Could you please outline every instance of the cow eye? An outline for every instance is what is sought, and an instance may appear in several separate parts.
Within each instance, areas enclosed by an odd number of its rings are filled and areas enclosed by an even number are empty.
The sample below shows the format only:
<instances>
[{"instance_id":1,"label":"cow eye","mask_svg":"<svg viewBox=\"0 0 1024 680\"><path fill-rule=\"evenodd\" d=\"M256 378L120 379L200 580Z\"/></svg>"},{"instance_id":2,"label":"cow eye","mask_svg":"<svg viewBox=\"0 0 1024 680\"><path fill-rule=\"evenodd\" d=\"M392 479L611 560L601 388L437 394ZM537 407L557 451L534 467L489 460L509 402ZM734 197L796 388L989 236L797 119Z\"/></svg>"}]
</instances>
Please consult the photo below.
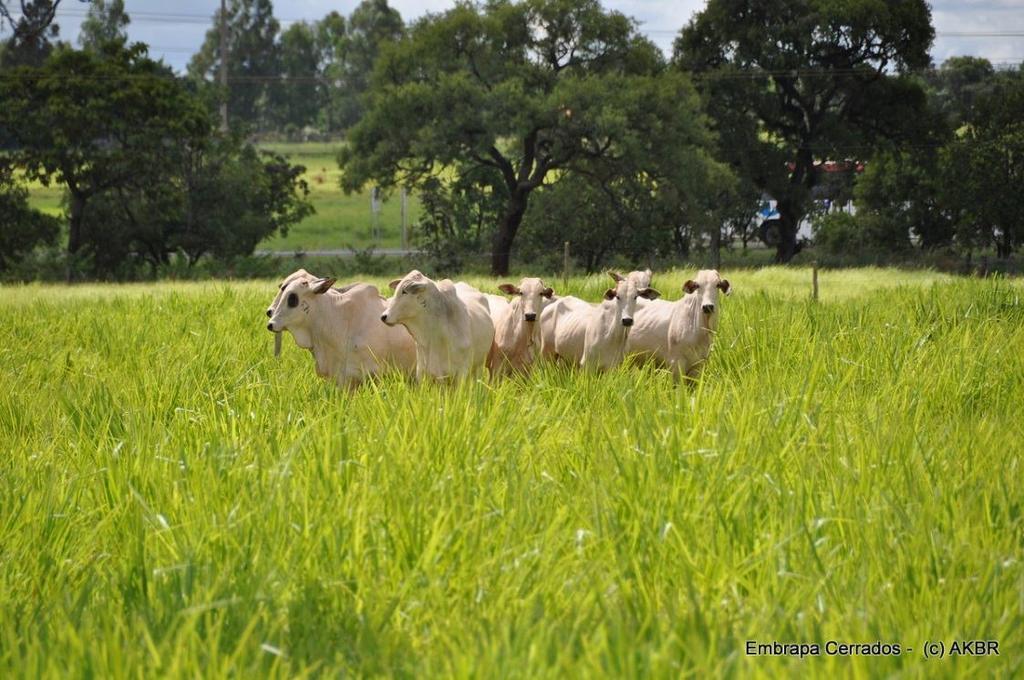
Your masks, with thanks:
<instances>
[{"instance_id":1,"label":"cow eye","mask_svg":"<svg viewBox=\"0 0 1024 680\"><path fill-rule=\"evenodd\" d=\"M287 307L293 308L298 306L298 298L297 294L293 292L288 295L287 302Z\"/></svg>"}]
</instances>

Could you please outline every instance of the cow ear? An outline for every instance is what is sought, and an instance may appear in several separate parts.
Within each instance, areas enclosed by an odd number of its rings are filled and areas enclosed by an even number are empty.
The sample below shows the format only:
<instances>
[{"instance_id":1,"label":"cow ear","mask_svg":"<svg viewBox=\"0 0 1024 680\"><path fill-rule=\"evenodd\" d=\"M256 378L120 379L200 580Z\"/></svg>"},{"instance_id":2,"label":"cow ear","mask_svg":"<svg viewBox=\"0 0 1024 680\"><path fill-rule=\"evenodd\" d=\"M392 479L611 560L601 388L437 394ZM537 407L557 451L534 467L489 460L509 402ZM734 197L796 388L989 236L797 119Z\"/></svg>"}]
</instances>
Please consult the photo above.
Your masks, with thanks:
<instances>
[{"instance_id":1,"label":"cow ear","mask_svg":"<svg viewBox=\"0 0 1024 680\"><path fill-rule=\"evenodd\" d=\"M661 295L659 291L655 289L649 287L641 290L638 293L639 296L649 300L657 299Z\"/></svg>"},{"instance_id":2,"label":"cow ear","mask_svg":"<svg viewBox=\"0 0 1024 680\"><path fill-rule=\"evenodd\" d=\"M604 300L611 300L615 298L618 292L614 288L610 288L605 291L604 296Z\"/></svg>"},{"instance_id":3,"label":"cow ear","mask_svg":"<svg viewBox=\"0 0 1024 680\"><path fill-rule=\"evenodd\" d=\"M699 287L695 281L691 280L687 280L683 285L683 289L684 293L689 294L695 292Z\"/></svg>"},{"instance_id":4,"label":"cow ear","mask_svg":"<svg viewBox=\"0 0 1024 680\"><path fill-rule=\"evenodd\" d=\"M731 294L731 286L730 282L726 279L721 279L717 286L724 294L729 295Z\"/></svg>"},{"instance_id":5,"label":"cow ear","mask_svg":"<svg viewBox=\"0 0 1024 680\"><path fill-rule=\"evenodd\" d=\"M498 286L498 289L506 294L511 295L518 295L522 293L519 288L513 284L507 283L503 283Z\"/></svg>"},{"instance_id":6,"label":"cow ear","mask_svg":"<svg viewBox=\"0 0 1024 680\"><path fill-rule=\"evenodd\" d=\"M542 295L545 297L551 299L554 294L554 292L552 288L548 287L542 291Z\"/></svg>"},{"instance_id":7,"label":"cow ear","mask_svg":"<svg viewBox=\"0 0 1024 680\"><path fill-rule=\"evenodd\" d=\"M314 294L322 294L331 288L336 281L336 278L321 278L312 282L311 289Z\"/></svg>"},{"instance_id":8,"label":"cow ear","mask_svg":"<svg viewBox=\"0 0 1024 680\"><path fill-rule=\"evenodd\" d=\"M391 290L395 290L398 286L402 280L401 278L391 280L388 285Z\"/></svg>"},{"instance_id":9,"label":"cow ear","mask_svg":"<svg viewBox=\"0 0 1024 680\"><path fill-rule=\"evenodd\" d=\"M607 272L612 279L617 282L620 282L624 280L624 277L620 273L610 270Z\"/></svg>"}]
</instances>

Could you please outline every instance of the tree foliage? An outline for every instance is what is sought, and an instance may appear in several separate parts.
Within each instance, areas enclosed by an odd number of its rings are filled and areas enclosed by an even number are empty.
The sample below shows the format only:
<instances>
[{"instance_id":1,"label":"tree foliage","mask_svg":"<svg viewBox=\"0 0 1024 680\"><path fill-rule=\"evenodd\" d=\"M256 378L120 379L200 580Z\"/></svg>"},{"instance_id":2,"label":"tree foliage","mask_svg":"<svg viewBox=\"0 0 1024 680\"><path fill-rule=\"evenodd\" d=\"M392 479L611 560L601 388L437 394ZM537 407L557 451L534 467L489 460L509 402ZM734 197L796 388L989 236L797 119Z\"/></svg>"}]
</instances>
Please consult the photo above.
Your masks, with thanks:
<instances>
[{"instance_id":1,"label":"tree foliage","mask_svg":"<svg viewBox=\"0 0 1024 680\"><path fill-rule=\"evenodd\" d=\"M275 89L279 84L280 62L278 39L280 24L274 16L272 0L230 0L226 8L228 32L228 110L232 121L262 129L269 129L274 119ZM218 82L221 64L220 43L220 9L214 16L213 26L207 31L203 44L188 65L188 74L199 81Z\"/></svg>"},{"instance_id":2,"label":"tree foliage","mask_svg":"<svg viewBox=\"0 0 1024 680\"><path fill-rule=\"evenodd\" d=\"M286 128L300 128L314 123L323 105L322 86L318 81L320 64L319 46L315 27L304 22L296 22L288 27L281 35L279 48L281 65L281 83L273 90L275 115L278 124Z\"/></svg>"},{"instance_id":3,"label":"tree foliage","mask_svg":"<svg viewBox=\"0 0 1024 680\"><path fill-rule=\"evenodd\" d=\"M40 245L53 245L59 234L59 221L55 218L30 208L28 201L28 189L15 181L12 170L8 164L0 164L0 271L4 271Z\"/></svg>"},{"instance_id":4,"label":"tree foliage","mask_svg":"<svg viewBox=\"0 0 1024 680\"><path fill-rule=\"evenodd\" d=\"M69 255L75 256L82 245L82 223L90 200L98 193L142 179L168 150L209 134L210 120L204 108L164 66L148 58L142 45L125 48L109 42L100 53L59 48L40 68L20 67L4 74L0 81L0 128L17 145L13 156L28 178L47 184L54 180L66 186L69 193Z\"/></svg>"},{"instance_id":5,"label":"tree foliage","mask_svg":"<svg viewBox=\"0 0 1024 680\"><path fill-rule=\"evenodd\" d=\"M313 212L305 197L309 191L301 177L304 167L291 165L278 155L259 151L235 138L212 137L171 151L161 164L154 166L146 181L109 189L95 198L84 222L83 239L95 275L130 274L141 262L155 268L169 263L173 254L182 253L191 266L206 254L223 261L251 253L261 240L280 231L286 234L288 227Z\"/></svg>"},{"instance_id":6,"label":"tree foliage","mask_svg":"<svg viewBox=\"0 0 1024 680\"><path fill-rule=\"evenodd\" d=\"M865 230L897 240L912 235L923 248L994 248L999 257L1007 257L1024 242L1024 203L1020 189L1024 180L1019 159L1024 158L1024 128L1019 119L1024 108L1024 75L1019 71L997 72L987 61L970 58L949 60L929 78L931 88L932 132L924 142L904 150L879 152L868 164L866 171L857 184L858 223ZM888 225L883 231L875 225Z\"/></svg>"},{"instance_id":7,"label":"tree foliage","mask_svg":"<svg viewBox=\"0 0 1024 680\"><path fill-rule=\"evenodd\" d=\"M661 91L662 60L656 48L637 33L634 22L617 12L605 12L596 1L526 0L519 2L492 2L484 6L461 4L443 14L425 17L412 27L409 38L382 51L369 92L367 113L351 131L349 144L338 159L344 169L343 187L350 192L372 181L384 187L422 186L444 172L467 173L490 169L490 190L503 201L491 241L493 272L507 273L512 246L527 209L531 193L556 175L586 172L606 177L636 167L634 161L644 144L658 145L660 155L682 154L694 160L694 173L701 174L699 156L690 149L703 143L708 132L686 81L673 81L682 91L670 113L674 137L660 140L656 126L663 124L650 110L664 111L663 103L651 108L646 97Z\"/></svg>"},{"instance_id":8,"label":"tree foliage","mask_svg":"<svg viewBox=\"0 0 1024 680\"><path fill-rule=\"evenodd\" d=\"M100 49L105 43L116 42L124 46L128 43L127 27L130 23L130 18L125 10L124 0L93 0L90 4L86 19L81 23L79 38L79 43L83 49Z\"/></svg>"},{"instance_id":9,"label":"tree foliage","mask_svg":"<svg viewBox=\"0 0 1024 680\"><path fill-rule=\"evenodd\" d=\"M192 262L208 252L222 259L249 253L261 239L296 222L310 212L301 166L292 166L279 156L261 154L235 137L221 137L216 134L205 104L164 66L149 59L143 46L124 47L112 40L93 52L59 48L39 68L21 67L0 75L0 137L8 144L7 163L22 170L26 179L63 185L67 190L69 276L71 265L82 265L98 276L130 272L136 262L145 261L155 266L168 262L171 254L179 251Z\"/></svg>"},{"instance_id":10,"label":"tree foliage","mask_svg":"<svg viewBox=\"0 0 1024 680\"><path fill-rule=\"evenodd\" d=\"M0 50L0 63L5 67L41 64L54 48L59 36L59 26L54 22L61 0L20 0L17 11L17 19L11 9L12 3L0 0L0 18L10 26L11 35L3 44Z\"/></svg>"},{"instance_id":11,"label":"tree foliage","mask_svg":"<svg viewBox=\"0 0 1024 680\"><path fill-rule=\"evenodd\" d=\"M675 62L682 68L696 73L709 110L724 141L722 152L761 188L778 200L781 230L776 259L786 262L795 254L797 225L808 210L810 191L816 180L813 168L815 160L865 158L881 141L909 137L924 105L924 92L917 82L899 73L929 65L928 50L934 37L928 5L922 0L795 0L712 0L683 30L675 44Z\"/></svg>"}]
</instances>

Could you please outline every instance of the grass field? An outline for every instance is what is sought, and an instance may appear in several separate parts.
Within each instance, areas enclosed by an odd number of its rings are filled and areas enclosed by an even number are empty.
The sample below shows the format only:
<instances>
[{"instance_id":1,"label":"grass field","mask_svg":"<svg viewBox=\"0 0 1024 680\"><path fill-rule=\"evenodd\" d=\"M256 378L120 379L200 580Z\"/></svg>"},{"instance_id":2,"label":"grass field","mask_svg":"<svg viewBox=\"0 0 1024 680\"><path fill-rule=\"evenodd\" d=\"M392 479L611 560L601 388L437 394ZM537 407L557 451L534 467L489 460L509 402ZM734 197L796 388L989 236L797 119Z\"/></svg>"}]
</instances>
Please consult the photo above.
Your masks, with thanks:
<instances>
[{"instance_id":1,"label":"grass field","mask_svg":"<svg viewBox=\"0 0 1024 680\"><path fill-rule=\"evenodd\" d=\"M809 302L807 269L727 271L736 293L722 302L722 324L711 362L697 386L676 390L664 371L621 369L599 377L544 367L528 379L445 387L409 384L392 376L348 395L315 378L310 357L287 339L281 359L274 360L263 314L277 282L5 287L0 433L8 444L0 469L0 677L438 677L1019 677L1024 668L1024 493L1021 455L1024 448L1024 287L1016 283L872 269L822 273L822 302ZM746 642L888 642L914 649L896 657L753 657L744 653ZM999 657L947 656L953 639L999 639ZM607 280L573 279L567 291L596 299ZM655 286L674 299L687 273L655 274ZM943 641L947 658L924 659L924 644Z\"/></svg>"},{"instance_id":2,"label":"grass field","mask_svg":"<svg viewBox=\"0 0 1024 680\"><path fill-rule=\"evenodd\" d=\"M397 248L401 246L401 205L397 192L382 204L379 216L379 239L373 238L373 221L368 192L345 196L339 186L340 172L336 158L339 145L335 143L278 143L260 145L265 149L281 153L293 163L305 166L307 171L302 175L310 187L309 199L317 212L290 229L287 236L275 236L258 245L260 250L291 251L335 250L350 248L365 249L372 246L380 248ZM62 185L43 186L33 182L30 186L30 201L32 206L51 214L61 214ZM415 220L419 210L419 202L413 194L408 201L409 225Z\"/></svg>"}]
</instances>

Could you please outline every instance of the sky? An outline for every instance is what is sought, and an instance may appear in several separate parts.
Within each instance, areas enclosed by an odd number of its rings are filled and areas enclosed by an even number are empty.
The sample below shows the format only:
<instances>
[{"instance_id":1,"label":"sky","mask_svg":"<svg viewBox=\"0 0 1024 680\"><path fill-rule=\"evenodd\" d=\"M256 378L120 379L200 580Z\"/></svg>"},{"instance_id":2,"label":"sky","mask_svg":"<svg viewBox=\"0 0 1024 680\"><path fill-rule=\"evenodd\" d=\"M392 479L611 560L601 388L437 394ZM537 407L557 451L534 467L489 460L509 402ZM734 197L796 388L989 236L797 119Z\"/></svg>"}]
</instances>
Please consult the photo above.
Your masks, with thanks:
<instances>
[{"instance_id":1,"label":"sky","mask_svg":"<svg viewBox=\"0 0 1024 680\"><path fill-rule=\"evenodd\" d=\"M935 0L931 4L937 36L932 51L933 60L938 64L953 55L970 55L984 57L997 64L1024 62L1024 0ZM179 72L184 70L192 54L199 48L220 0L125 0L126 10L133 19L128 29L130 40L149 44L151 56L161 58ZM705 4L704 0L604 0L604 6L636 18L641 31L669 55L677 31ZM316 20L333 10L348 16L360 0L279 0L274 3L275 14L284 26L295 20ZM78 30L88 5L78 0L63 0L58 11L61 39L77 42ZM454 5L454 0L389 0L407 22L427 12L442 11Z\"/></svg>"}]
</instances>

